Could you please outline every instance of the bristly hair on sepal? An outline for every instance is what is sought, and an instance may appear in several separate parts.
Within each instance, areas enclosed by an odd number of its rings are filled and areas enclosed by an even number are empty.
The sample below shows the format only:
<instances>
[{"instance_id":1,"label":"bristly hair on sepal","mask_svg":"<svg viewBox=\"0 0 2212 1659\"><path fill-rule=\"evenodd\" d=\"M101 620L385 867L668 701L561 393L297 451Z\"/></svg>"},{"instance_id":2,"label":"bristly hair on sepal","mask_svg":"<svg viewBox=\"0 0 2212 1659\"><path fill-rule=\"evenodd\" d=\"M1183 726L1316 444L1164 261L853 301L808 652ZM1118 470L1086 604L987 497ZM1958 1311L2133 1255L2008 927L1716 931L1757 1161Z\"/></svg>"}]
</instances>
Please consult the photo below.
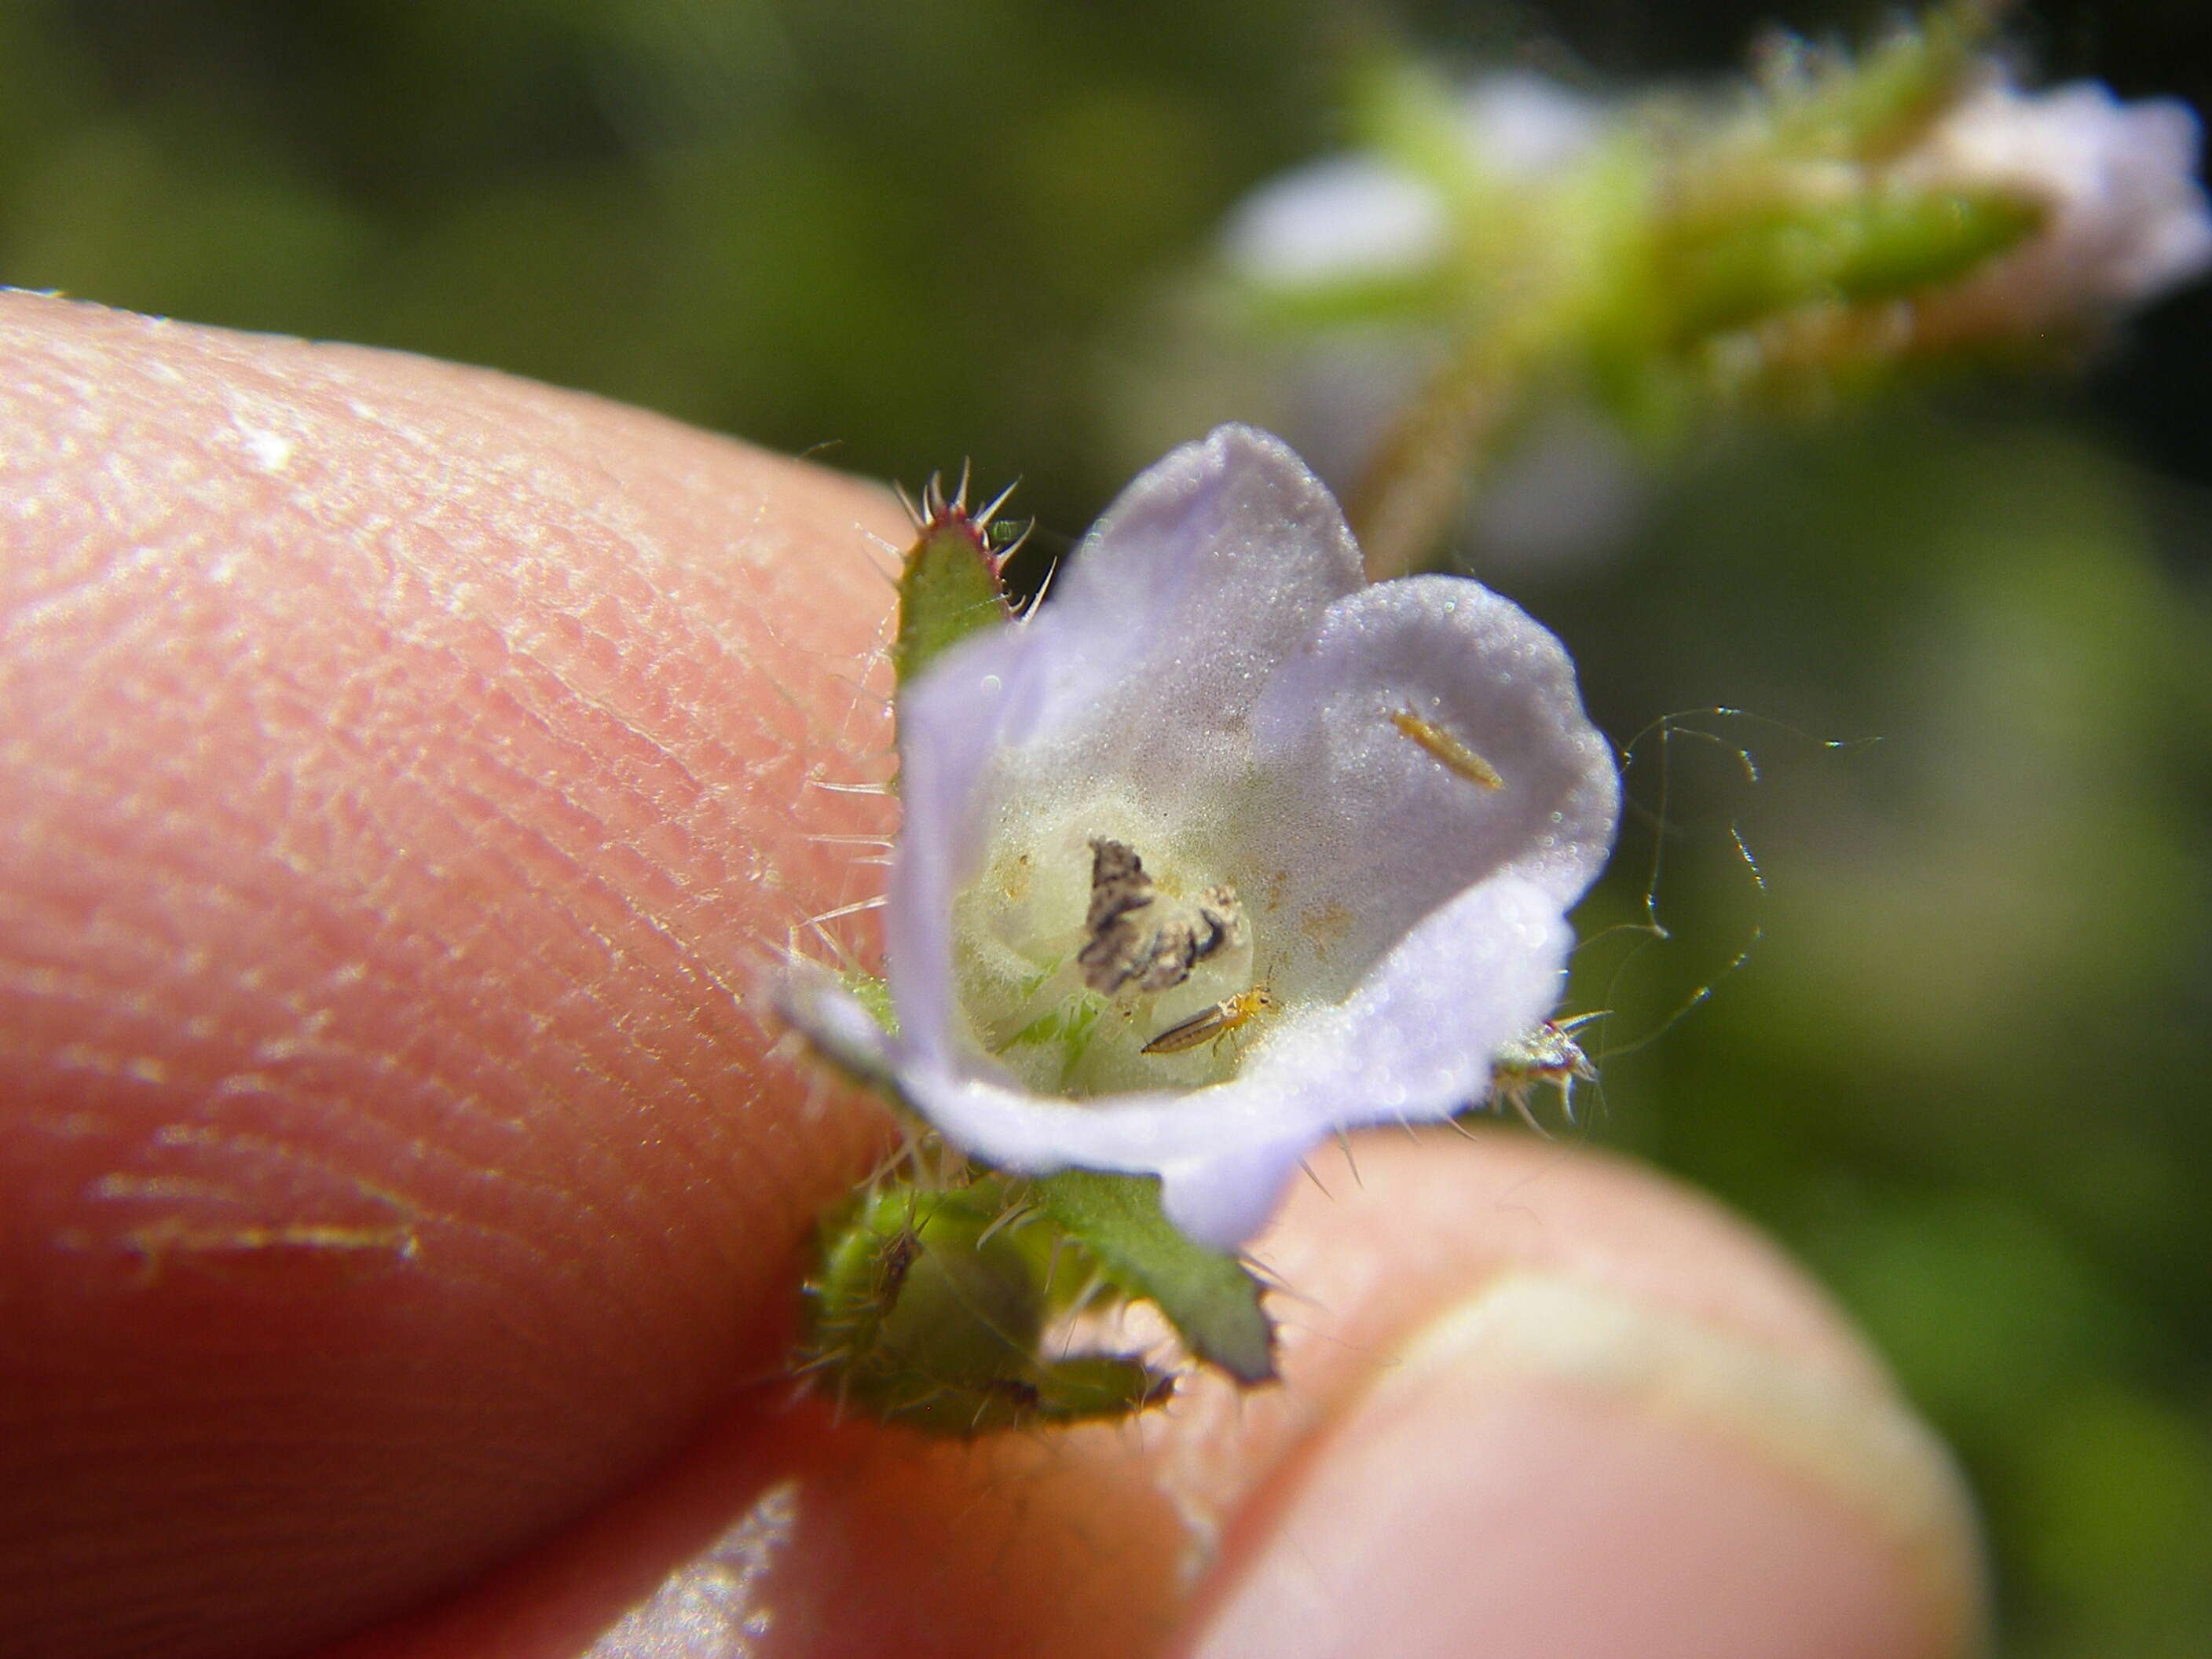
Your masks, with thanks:
<instances>
[{"instance_id":1,"label":"bristly hair on sepal","mask_svg":"<svg viewBox=\"0 0 2212 1659\"><path fill-rule=\"evenodd\" d=\"M898 495L916 530L916 540L903 556L899 580L899 626L893 648L893 664L902 689L946 649L972 635L1011 621L1014 616L1000 577L1005 563L1026 539L1027 526L1010 538L994 521L1018 484L1011 484L978 511L969 508L971 468L964 463L957 488L948 498L940 473L930 476L918 502L901 487Z\"/></svg>"},{"instance_id":2,"label":"bristly hair on sepal","mask_svg":"<svg viewBox=\"0 0 2212 1659\"><path fill-rule=\"evenodd\" d=\"M1026 542L1035 526L1035 520L998 522L998 516L1021 483L1018 477L979 509L970 510L968 504L972 478L972 462L963 460L958 484L949 497L945 491L941 472L933 472L923 486L919 501L897 483L892 485L919 537L952 526L968 531L979 550L992 562L994 575Z\"/></svg>"}]
</instances>

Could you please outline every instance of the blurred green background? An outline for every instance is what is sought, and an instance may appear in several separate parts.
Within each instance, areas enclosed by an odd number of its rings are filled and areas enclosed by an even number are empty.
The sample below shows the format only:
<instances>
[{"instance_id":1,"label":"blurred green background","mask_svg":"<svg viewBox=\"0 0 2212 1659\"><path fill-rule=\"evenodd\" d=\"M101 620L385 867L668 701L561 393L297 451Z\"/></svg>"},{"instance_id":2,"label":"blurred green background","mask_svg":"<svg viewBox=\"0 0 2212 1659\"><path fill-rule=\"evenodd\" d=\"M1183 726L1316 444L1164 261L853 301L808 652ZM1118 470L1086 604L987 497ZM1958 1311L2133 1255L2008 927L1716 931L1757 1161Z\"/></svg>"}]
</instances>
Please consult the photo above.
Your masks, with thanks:
<instances>
[{"instance_id":1,"label":"blurred green background","mask_svg":"<svg viewBox=\"0 0 2212 1659\"><path fill-rule=\"evenodd\" d=\"M2085 381L1979 386L1702 442L1639 480L1636 514L1583 556L1476 566L1559 629L1577 653L1598 720L1622 742L1668 715L1724 703L1757 716L1679 719L1724 741L1647 735L1634 749L1629 843L1583 930L1641 917L1648 892L1672 939L1637 952L1616 933L1586 951L1576 1006L1620 1009L1605 1042L1631 1042L1708 981L1715 995L1647 1045L1613 1056L1583 1133L1676 1170L1777 1232L1864 1322L1963 1457L1989 1516L2008 1652L2044 1659L2148 1659L2212 1652L2212 302L2203 291L2161 305ZM1137 461L1194 432L1144 380L1148 349L1242 191L1335 143L1348 51L1378 25L1454 60L1531 63L1596 85L1732 68L1763 11L1572 0L1548 9L1064 0L438 0L438 3L36 0L0 7L0 281L237 327L347 338L501 366L910 483L971 454L988 483L1020 474L1041 562L1066 547ZM2212 94L2212 24L2187 0L2043 9L2015 28L2051 76L2095 72L2130 94ZM1807 4L1773 21L1858 30L1869 10ZM1650 882L1662 758L1670 761L1659 880Z\"/></svg>"}]
</instances>

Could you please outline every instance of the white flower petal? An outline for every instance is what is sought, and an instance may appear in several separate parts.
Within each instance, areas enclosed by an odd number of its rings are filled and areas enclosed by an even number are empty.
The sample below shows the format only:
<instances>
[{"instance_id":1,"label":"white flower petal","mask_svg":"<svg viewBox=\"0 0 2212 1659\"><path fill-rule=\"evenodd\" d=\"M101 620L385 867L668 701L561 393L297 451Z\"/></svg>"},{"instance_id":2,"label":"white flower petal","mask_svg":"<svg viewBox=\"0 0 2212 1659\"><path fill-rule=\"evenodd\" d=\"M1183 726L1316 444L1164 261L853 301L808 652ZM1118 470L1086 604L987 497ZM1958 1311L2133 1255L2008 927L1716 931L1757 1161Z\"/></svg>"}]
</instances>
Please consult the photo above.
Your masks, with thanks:
<instances>
[{"instance_id":1,"label":"white flower petal","mask_svg":"<svg viewBox=\"0 0 2212 1659\"><path fill-rule=\"evenodd\" d=\"M1586 722L1564 652L1527 616L1468 580L1436 577L1360 588L1358 552L1327 492L1277 440L1226 427L1138 479L1084 544L1058 598L1032 623L999 629L948 653L902 695L903 827L884 915L898 1036L887 1044L898 1091L952 1143L1006 1170L1036 1173L1067 1167L1160 1174L1170 1215L1195 1238L1226 1248L1250 1236L1304 1152L1345 1126L1441 1118L1482 1095L1496 1052L1553 1006L1571 937L1563 915L1603 860L1618 797L1609 748ZM1004 872L1050 862L1079 939L1089 875L1085 840L1131 814L1164 827L1146 855L1234 875L1250 918L1261 976L1280 975L1276 1004L1232 1035L1242 1055L1224 1082L1066 1096L1036 1092L981 1050L958 967L983 948L956 918L972 893L995 907ZM1092 1004L1122 1048L1115 1079L1218 1075L1228 1060L1139 1055L1135 1044L1178 1018L1164 993L1130 1006ZM1497 789L1455 771L1392 721L1394 714L1432 722L1498 769ZM799 1014L850 1052L864 1049L838 1005L817 994ZM1073 957L1055 944L1042 960L1040 985Z\"/></svg>"},{"instance_id":2,"label":"white flower petal","mask_svg":"<svg viewBox=\"0 0 2212 1659\"><path fill-rule=\"evenodd\" d=\"M1139 790L1180 793L1193 775L1218 780L1219 743L1240 740L1247 714L1275 665L1309 640L1328 605L1362 582L1361 556L1333 496L1281 441L1249 428L1227 425L1151 467L1125 490L1078 549L1052 599L1023 630L1027 676L1012 690L1017 708L1003 732L1011 767L1031 781L1067 769L1122 780Z\"/></svg>"},{"instance_id":3,"label":"white flower petal","mask_svg":"<svg viewBox=\"0 0 2212 1659\"><path fill-rule=\"evenodd\" d=\"M1537 183L1583 159L1601 138L1613 113L1603 101L1529 71L1506 71L1480 78L1462 94L1460 117L1469 155L1478 165L1499 176L1522 183Z\"/></svg>"},{"instance_id":4,"label":"white flower petal","mask_svg":"<svg viewBox=\"0 0 2212 1659\"><path fill-rule=\"evenodd\" d=\"M1438 1119L1473 1102L1487 1090L1492 1059L1504 1042L1537 1024L1558 1003L1571 937L1558 897L1516 876L1504 874L1459 894L1425 917L1371 968L1344 1002L1296 1023L1285 1022L1272 1042L1255 1049L1239 1076L1207 1096L1237 1091L1297 1097L1304 1119L1323 1131L1331 1127Z\"/></svg>"},{"instance_id":5,"label":"white flower petal","mask_svg":"<svg viewBox=\"0 0 2212 1659\"><path fill-rule=\"evenodd\" d=\"M1270 1140L1251 1141L1204 1158L1164 1164L1162 1171L1162 1204L1169 1220L1193 1241L1215 1249L1232 1250L1257 1234L1269 1220L1293 1171L1315 1143L1307 1136L1293 1136Z\"/></svg>"},{"instance_id":6,"label":"white flower petal","mask_svg":"<svg viewBox=\"0 0 2212 1659\"><path fill-rule=\"evenodd\" d=\"M1196 1092L1187 1103L1215 1125L1239 1125L1241 1134L1216 1133L1220 1151L1164 1166L1164 1200L1170 1215L1202 1243L1241 1243L1238 1179L1260 1184L1276 1166L1267 1162L1273 1144L1316 1145L1338 1131L1374 1125L1439 1121L1481 1098L1489 1087L1492 1059L1503 1044L1539 1023L1559 1000L1571 937L1555 898L1510 875L1465 893L1428 917L1376 966L1346 1002L1282 1024L1232 1082Z\"/></svg>"},{"instance_id":7,"label":"white flower petal","mask_svg":"<svg viewBox=\"0 0 2212 1659\"><path fill-rule=\"evenodd\" d=\"M1224 228L1224 251L1235 274L1261 289L1325 289L1413 277L1441 264L1452 229L1443 194L1431 183L1385 160L1354 155L1324 158L1264 184L1239 203ZM1535 74L1516 71L1485 76L1462 93L1456 114L1469 165L1475 173L1522 186L1536 186L1584 158L1601 137L1612 116L1607 105Z\"/></svg>"},{"instance_id":8,"label":"white flower petal","mask_svg":"<svg viewBox=\"0 0 2212 1659\"><path fill-rule=\"evenodd\" d=\"M2007 331L2076 322L2151 299L2212 266L2212 212L2195 177L2202 135L2195 113L2171 98L2124 103L2100 82L2077 82L2031 94L1994 79L1947 114L1897 167L1899 178L1917 184L2011 189L2046 204L2048 221L2024 243L1938 301L1940 325L1955 334Z\"/></svg>"},{"instance_id":9,"label":"white flower petal","mask_svg":"<svg viewBox=\"0 0 2212 1659\"><path fill-rule=\"evenodd\" d=\"M772 1000L780 1017L805 1033L824 1059L856 1078L872 1081L895 1078L897 1066L890 1037L866 1006L822 965L798 959L788 963L771 988Z\"/></svg>"},{"instance_id":10,"label":"white flower petal","mask_svg":"<svg viewBox=\"0 0 2212 1659\"><path fill-rule=\"evenodd\" d=\"M1319 982L1339 983L1453 895L1501 872L1516 872L1547 891L1564 909L1594 880L1611 848L1620 788L1610 748L1586 721L1568 657L1555 638L1508 600L1463 578L1420 577L1370 586L1334 605L1317 639L1273 680L1255 719L1256 754L1274 786L1265 821L1273 860L1300 872L1296 925L1315 949ZM1493 770L1495 787L1454 767L1455 743Z\"/></svg>"},{"instance_id":11,"label":"white flower petal","mask_svg":"<svg viewBox=\"0 0 2212 1659\"><path fill-rule=\"evenodd\" d=\"M890 878L884 935L901 1025L933 1047L953 1027L950 896L975 873L1002 810L1034 811L1042 800L1165 802L1170 817L1241 779L1248 766L1249 709L1279 661L1312 636L1330 603L1360 583L1360 556L1334 499L1281 441L1248 428L1228 426L1174 453L1133 481L1080 545L1053 601L1026 623L988 633L948 654L902 697L902 790L907 820Z\"/></svg>"},{"instance_id":12,"label":"white flower petal","mask_svg":"<svg viewBox=\"0 0 2212 1659\"><path fill-rule=\"evenodd\" d=\"M1447 227L1441 200L1428 185L1382 162L1343 155L1310 164L1261 187L1241 203L1224 229L1224 250L1237 274L1260 285L1288 288L1327 286L1410 276L1436 263L1443 251Z\"/></svg>"}]
</instances>

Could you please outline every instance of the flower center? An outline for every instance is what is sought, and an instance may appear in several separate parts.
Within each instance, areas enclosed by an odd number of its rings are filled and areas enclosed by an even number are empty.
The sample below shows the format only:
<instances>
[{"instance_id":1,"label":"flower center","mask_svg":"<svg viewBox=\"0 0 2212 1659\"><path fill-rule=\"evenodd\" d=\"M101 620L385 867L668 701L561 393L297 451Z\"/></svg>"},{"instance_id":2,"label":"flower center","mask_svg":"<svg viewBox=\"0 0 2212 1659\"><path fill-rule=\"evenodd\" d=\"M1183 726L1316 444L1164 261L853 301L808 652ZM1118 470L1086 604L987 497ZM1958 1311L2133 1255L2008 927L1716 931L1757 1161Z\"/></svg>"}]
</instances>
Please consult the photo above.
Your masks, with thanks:
<instances>
[{"instance_id":1,"label":"flower center","mask_svg":"<svg viewBox=\"0 0 2212 1659\"><path fill-rule=\"evenodd\" d=\"M1162 824L1134 822L1128 808L1070 817L1044 835L1000 835L983 872L954 903L955 951L962 1005L975 1043L1036 1092L1077 1097L1201 1085L1234 1074L1252 1023L1273 1012L1275 999L1253 980L1254 927L1231 872Z\"/></svg>"}]
</instances>

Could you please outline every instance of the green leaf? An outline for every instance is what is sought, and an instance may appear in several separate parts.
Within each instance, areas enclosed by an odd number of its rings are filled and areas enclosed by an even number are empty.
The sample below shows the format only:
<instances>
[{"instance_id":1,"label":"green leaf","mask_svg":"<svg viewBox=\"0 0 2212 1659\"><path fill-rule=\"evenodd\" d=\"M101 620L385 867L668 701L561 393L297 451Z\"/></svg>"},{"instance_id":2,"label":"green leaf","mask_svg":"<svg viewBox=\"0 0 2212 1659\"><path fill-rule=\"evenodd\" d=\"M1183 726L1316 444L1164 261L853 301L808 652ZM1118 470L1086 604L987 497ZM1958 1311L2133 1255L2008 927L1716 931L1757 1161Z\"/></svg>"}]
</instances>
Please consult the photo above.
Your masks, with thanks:
<instances>
[{"instance_id":1,"label":"green leaf","mask_svg":"<svg viewBox=\"0 0 2212 1659\"><path fill-rule=\"evenodd\" d=\"M1109 1279L1126 1293L1155 1302L1195 1356L1221 1366L1247 1386L1273 1380L1273 1328L1260 1304L1261 1285L1233 1255L1201 1247L1170 1224L1161 1206L1158 1177L1070 1170L1035 1181L1032 1195L1050 1218L1097 1261Z\"/></svg>"}]
</instances>

